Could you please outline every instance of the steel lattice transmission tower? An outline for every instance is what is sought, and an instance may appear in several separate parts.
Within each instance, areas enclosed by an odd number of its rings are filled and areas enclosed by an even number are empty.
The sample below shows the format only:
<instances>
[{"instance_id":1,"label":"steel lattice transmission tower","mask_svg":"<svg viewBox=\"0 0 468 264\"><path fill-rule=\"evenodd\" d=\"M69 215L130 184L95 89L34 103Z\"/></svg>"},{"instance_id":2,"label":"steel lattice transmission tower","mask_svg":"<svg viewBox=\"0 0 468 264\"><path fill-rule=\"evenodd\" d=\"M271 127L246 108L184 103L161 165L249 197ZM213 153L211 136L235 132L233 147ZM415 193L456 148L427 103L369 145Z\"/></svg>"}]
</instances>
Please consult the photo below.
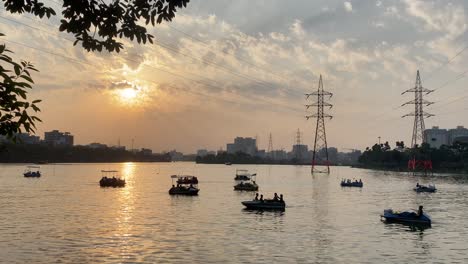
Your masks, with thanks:
<instances>
[{"instance_id":1,"label":"steel lattice transmission tower","mask_svg":"<svg viewBox=\"0 0 468 264\"><path fill-rule=\"evenodd\" d=\"M302 145L301 134L300 130L298 127L296 134L295 140L296 146L295 157L298 161L298 162L302 159L301 150L302 152L301 145Z\"/></svg>"},{"instance_id":2,"label":"steel lattice transmission tower","mask_svg":"<svg viewBox=\"0 0 468 264\"><path fill-rule=\"evenodd\" d=\"M413 147L426 141L424 137L425 126L424 119L426 117L430 117L435 115L427 113L423 111L423 106L427 106L433 104L433 102L430 102L423 99L423 95L427 95L435 90L430 90L422 87L420 75L419 70L417 72L415 87L411 89L405 91L401 94L410 93L414 93L415 99L405 103L402 106L410 104L414 104L415 108L414 112L407 114L401 117L415 116L412 137L412 141L411 146Z\"/></svg>"},{"instance_id":3,"label":"steel lattice transmission tower","mask_svg":"<svg viewBox=\"0 0 468 264\"><path fill-rule=\"evenodd\" d=\"M273 156L273 144L272 135L270 132L269 137L269 141L268 148L267 152L269 157L271 158L275 158Z\"/></svg>"},{"instance_id":4,"label":"steel lattice transmission tower","mask_svg":"<svg viewBox=\"0 0 468 264\"><path fill-rule=\"evenodd\" d=\"M324 108L327 107L332 108L332 104L325 101L327 96L329 101L333 94L324 90L323 87L322 76L320 76L317 92L313 92L305 95L307 100L311 96L316 96L317 100L315 103L306 105L307 110L311 107L317 107L317 112L314 114L306 116L307 120L311 118L316 118L316 126L312 164L311 173L328 173L330 172L328 156L328 149L326 136L325 123L325 117L330 119L333 117L330 115L325 113ZM325 164L323 164L327 167L323 170L316 168L317 158L317 152L323 149L325 152Z\"/></svg>"}]
</instances>

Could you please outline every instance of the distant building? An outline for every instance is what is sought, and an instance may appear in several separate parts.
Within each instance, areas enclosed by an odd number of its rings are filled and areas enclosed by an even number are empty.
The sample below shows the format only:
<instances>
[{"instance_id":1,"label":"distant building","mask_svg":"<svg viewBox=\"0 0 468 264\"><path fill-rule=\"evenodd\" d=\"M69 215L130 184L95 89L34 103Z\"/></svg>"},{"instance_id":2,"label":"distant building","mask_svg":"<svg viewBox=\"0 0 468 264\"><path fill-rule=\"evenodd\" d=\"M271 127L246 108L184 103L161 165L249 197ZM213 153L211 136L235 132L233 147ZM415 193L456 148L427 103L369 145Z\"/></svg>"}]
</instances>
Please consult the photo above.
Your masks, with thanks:
<instances>
[{"instance_id":1,"label":"distant building","mask_svg":"<svg viewBox=\"0 0 468 264\"><path fill-rule=\"evenodd\" d=\"M449 144L451 145L456 142L458 141L465 142L466 138L467 136L468 138L468 129L463 127L464 126L458 126L454 129L449 129L448 132L449 136L448 134Z\"/></svg>"},{"instance_id":2,"label":"distant building","mask_svg":"<svg viewBox=\"0 0 468 264\"><path fill-rule=\"evenodd\" d=\"M449 145L448 133L448 129L441 129L437 126L434 126L430 129L426 129L424 132L425 142L428 143L431 147L436 148L440 148L440 146L445 145Z\"/></svg>"},{"instance_id":3,"label":"distant building","mask_svg":"<svg viewBox=\"0 0 468 264\"><path fill-rule=\"evenodd\" d=\"M283 150L273 150L275 151L271 151L269 154L273 160L287 160L288 158L287 152Z\"/></svg>"},{"instance_id":4,"label":"distant building","mask_svg":"<svg viewBox=\"0 0 468 264\"><path fill-rule=\"evenodd\" d=\"M200 149L198 150L197 151L197 156L203 157L207 155L208 151L205 149Z\"/></svg>"},{"instance_id":5,"label":"distant building","mask_svg":"<svg viewBox=\"0 0 468 264\"><path fill-rule=\"evenodd\" d=\"M342 165L353 165L358 163L358 160L362 153L360 150L354 150L354 149L350 152L338 152L337 155L337 164Z\"/></svg>"},{"instance_id":6,"label":"distant building","mask_svg":"<svg viewBox=\"0 0 468 264\"><path fill-rule=\"evenodd\" d=\"M152 155L152 151L151 149L143 148L142 148L140 152L141 154L146 156L150 156Z\"/></svg>"},{"instance_id":7,"label":"distant building","mask_svg":"<svg viewBox=\"0 0 468 264\"><path fill-rule=\"evenodd\" d=\"M248 137L244 138L245 137L237 137L234 139L234 143L228 143L227 146L227 152L231 154L237 153L238 152L242 152L253 156L257 153L256 139Z\"/></svg>"},{"instance_id":8,"label":"distant building","mask_svg":"<svg viewBox=\"0 0 468 264\"><path fill-rule=\"evenodd\" d=\"M104 149L108 147L106 144L96 143L93 143L86 145L88 148L95 149Z\"/></svg>"},{"instance_id":9,"label":"distant building","mask_svg":"<svg viewBox=\"0 0 468 264\"><path fill-rule=\"evenodd\" d=\"M168 153L170 156L172 161L181 161L185 158L184 157L183 153L179 152L175 151L177 150L173 150Z\"/></svg>"},{"instance_id":10,"label":"distant building","mask_svg":"<svg viewBox=\"0 0 468 264\"><path fill-rule=\"evenodd\" d=\"M39 136L31 135L27 133L19 133L21 134L17 134L18 141L17 141L18 143L27 144L38 144L40 143L40 139Z\"/></svg>"},{"instance_id":11,"label":"distant building","mask_svg":"<svg viewBox=\"0 0 468 264\"><path fill-rule=\"evenodd\" d=\"M291 159L306 160L310 157L309 156L308 146L303 144L297 145L297 144L292 146Z\"/></svg>"},{"instance_id":12,"label":"distant building","mask_svg":"<svg viewBox=\"0 0 468 264\"><path fill-rule=\"evenodd\" d=\"M264 150L257 150L257 152L255 154L256 157L265 158L266 156L266 151Z\"/></svg>"},{"instance_id":13,"label":"distant building","mask_svg":"<svg viewBox=\"0 0 468 264\"><path fill-rule=\"evenodd\" d=\"M126 147L124 146L111 146L110 148L114 150L120 150L125 151L126 149Z\"/></svg>"},{"instance_id":14,"label":"distant building","mask_svg":"<svg viewBox=\"0 0 468 264\"><path fill-rule=\"evenodd\" d=\"M434 148L439 148L443 145L451 145L457 141L461 141L465 142L468 136L468 130L462 126L458 126L454 129L441 129L437 126L435 126L430 129L426 129L424 132L424 141Z\"/></svg>"},{"instance_id":15,"label":"distant building","mask_svg":"<svg viewBox=\"0 0 468 264\"><path fill-rule=\"evenodd\" d=\"M38 144L40 143L40 139L39 136L31 135L27 133L19 133L17 134L16 135L17 141L15 141L19 144ZM12 141L10 140L6 137L6 136L0 135L0 143L4 143Z\"/></svg>"},{"instance_id":16,"label":"distant building","mask_svg":"<svg viewBox=\"0 0 468 264\"><path fill-rule=\"evenodd\" d=\"M72 135L68 132L61 132L57 130L54 130L49 132L45 132L44 141L48 144L55 145L55 146L59 145L66 146L73 146L74 140L74 136Z\"/></svg>"}]
</instances>

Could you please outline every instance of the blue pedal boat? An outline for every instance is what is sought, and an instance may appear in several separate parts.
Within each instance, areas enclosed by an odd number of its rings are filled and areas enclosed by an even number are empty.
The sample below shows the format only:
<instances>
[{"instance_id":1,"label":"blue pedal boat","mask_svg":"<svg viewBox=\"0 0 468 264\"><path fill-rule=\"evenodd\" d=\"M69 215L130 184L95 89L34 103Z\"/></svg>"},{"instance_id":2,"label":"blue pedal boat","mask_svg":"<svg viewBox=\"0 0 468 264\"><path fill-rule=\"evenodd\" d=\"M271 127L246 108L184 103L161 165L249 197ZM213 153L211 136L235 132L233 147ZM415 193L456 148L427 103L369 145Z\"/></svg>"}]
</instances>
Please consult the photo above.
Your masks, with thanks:
<instances>
[{"instance_id":1,"label":"blue pedal boat","mask_svg":"<svg viewBox=\"0 0 468 264\"><path fill-rule=\"evenodd\" d=\"M391 209L388 209L384 210L384 214L380 216L385 219L386 222L393 223L399 223L417 225L428 225L430 226L432 222L431 218L426 213L422 212L422 207L420 207L420 213L404 211L406 212L396 212Z\"/></svg>"}]
</instances>

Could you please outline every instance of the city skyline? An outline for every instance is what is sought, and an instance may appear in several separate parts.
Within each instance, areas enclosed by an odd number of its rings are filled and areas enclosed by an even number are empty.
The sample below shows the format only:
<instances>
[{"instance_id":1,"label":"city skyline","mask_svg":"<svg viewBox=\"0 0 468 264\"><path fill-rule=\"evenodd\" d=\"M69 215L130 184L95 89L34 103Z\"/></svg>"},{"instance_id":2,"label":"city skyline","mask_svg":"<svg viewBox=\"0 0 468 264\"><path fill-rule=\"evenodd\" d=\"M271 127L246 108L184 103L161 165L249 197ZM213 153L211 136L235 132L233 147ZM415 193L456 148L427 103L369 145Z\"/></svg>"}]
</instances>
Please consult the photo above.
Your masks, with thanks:
<instances>
[{"instance_id":1,"label":"city skyline","mask_svg":"<svg viewBox=\"0 0 468 264\"><path fill-rule=\"evenodd\" d=\"M324 75L324 88L334 93L332 114L335 118L327 123L327 136L330 147L363 149L374 144L379 136L390 143L402 140L408 145L411 140L412 120L399 118L409 110L399 106L411 98L400 94L413 86L417 69L421 72L422 86L436 91L426 98L437 103L427 109L437 116L426 119L426 127L438 126L448 128L467 124L463 117L466 113L462 81L457 81L468 67L464 59L468 54L460 53L467 39L465 10L468 4L462 1L445 2L412 0L396 1L297 1L297 5L283 2L215 1L190 1L190 8L181 10L171 24L165 23L151 30L159 43L150 47L128 42L125 50L118 54L88 53L80 47L73 47L67 34L58 33L46 24L58 25L58 20L40 21L27 15L19 16L1 12L2 31L7 37L6 45L15 52L14 57L28 60L37 65L40 72L33 75L36 85L30 93L31 98L43 99L37 134L54 129L72 132L77 138L76 144L102 143L116 146L119 137L122 145L130 146L133 138L135 145L156 150L177 150L193 153L200 148L215 150L237 136L258 137L261 148L267 149L269 132L273 133L274 149L293 145L296 128L303 130L303 143L311 146L315 125L305 120L305 93L316 90L320 73ZM255 10L264 10L266 16L258 16ZM56 56L36 50L53 51Z\"/></svg>"}]
</instances>

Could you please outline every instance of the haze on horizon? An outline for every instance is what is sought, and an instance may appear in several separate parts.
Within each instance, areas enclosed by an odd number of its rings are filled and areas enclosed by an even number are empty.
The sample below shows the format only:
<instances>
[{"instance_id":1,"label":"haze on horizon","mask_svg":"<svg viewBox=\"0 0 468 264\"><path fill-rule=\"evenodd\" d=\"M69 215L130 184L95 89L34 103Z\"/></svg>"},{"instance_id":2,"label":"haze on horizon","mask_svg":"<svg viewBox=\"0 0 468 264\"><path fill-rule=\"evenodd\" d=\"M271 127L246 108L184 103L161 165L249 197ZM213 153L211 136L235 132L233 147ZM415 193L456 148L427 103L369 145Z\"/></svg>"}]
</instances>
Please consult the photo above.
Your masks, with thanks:
<instances>
[{"instance_id":1,"label":"haze on horizon","mask_svg":"<svg viewBox=\"0 0 468 264\"><path fill-rule=\"evenodd\" d=\"M44 131L57 129L75 134L75 144L103 143L115 145L120 137L121 144L129 146L133 137L136 147L147 147L157 151L176 149L185 152L193 152L198 148L218 149L237 136L259 136L259 148L267 148L269 132L273 134L274 149L290 149L297 129L303 130L303 143L313 144L315 120L305 121L305 93L316 90L320 73L324 78L324 88L335 94L330 102L334 105L330 112L334 117L327 125L328 146L362 149L375 143L378 136L394 145L398 139L410 143L413 119L400 117L415 108L399 106L412 99L412 94L400 95L404 91L414 86L416 71L420 69L423 87L437 90L425 99L436 103L425 109L436 116L426 120L426 128L436 125L447 128L468 124L466 117L468 94L464 89L465 73L468 69L468 52L458 53L467 46L467 19L465 15L468 3L461 0L450 1L436 0L343 1L329 0L262 1L192 0L186 9L180 10L172 23L165 23L149 30L155 35L157 44L151 46L128 42L120 54L88 53L79 46L73 47L72 36L57 31L59 18L39 20L29 15L13 15L0 10L0 29L9 48L15 52L15 57L33 62L41 72L33 75L36 85L30 95L31 99L43 99L37 134L42 137ZM45 0L53 7L58 8L56 1ZM445 63L459 53L450 63Z\"/></svg>"}]
</instances>

